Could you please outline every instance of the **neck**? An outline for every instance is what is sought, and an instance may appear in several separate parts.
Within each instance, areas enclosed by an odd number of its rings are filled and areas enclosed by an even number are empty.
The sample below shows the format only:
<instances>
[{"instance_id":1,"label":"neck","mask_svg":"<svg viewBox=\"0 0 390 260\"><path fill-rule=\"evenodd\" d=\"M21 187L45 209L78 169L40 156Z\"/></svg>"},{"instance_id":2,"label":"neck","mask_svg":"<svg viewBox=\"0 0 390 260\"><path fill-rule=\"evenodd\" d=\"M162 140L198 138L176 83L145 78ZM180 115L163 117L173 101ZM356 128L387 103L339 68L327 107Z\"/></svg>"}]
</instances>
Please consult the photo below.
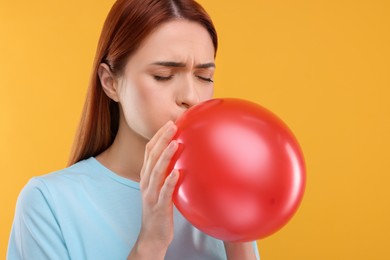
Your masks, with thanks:
<instances>
[{"instance_id":1,"label":"neck","mask_svg":"<svg viewBox=\"0 0 390 260\"><path fill-rule=\"evenodd\" d=\"M143 164L145 148L146 144L148 140L136 133L131 129L128 126L123 118L121 118L119 127L118 132L116 136L112 145L107 149L97 156L96 159L107 168L118 175L138 182L140 181L140 172Z\"/></svg>"}]
</instances>

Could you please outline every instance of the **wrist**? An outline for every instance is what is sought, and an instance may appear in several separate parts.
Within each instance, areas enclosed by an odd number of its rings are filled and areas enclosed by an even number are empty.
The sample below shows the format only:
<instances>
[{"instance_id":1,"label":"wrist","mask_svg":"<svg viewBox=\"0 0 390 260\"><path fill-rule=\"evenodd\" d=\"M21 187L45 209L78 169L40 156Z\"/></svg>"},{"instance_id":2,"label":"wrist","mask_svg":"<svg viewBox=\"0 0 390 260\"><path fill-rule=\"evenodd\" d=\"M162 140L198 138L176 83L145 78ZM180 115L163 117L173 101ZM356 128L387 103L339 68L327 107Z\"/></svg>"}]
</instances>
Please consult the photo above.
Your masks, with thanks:
<instances>
[{"instance_id":1,"label":"wrist","mask_svg":"<svg viewBox=\"0 0 390 260\"><path fill-rule=\"evenodd\" d=\"M225 241L224 243L226 255L228 260L244 260L242 259L249 260L256 259L256 255L254 251L253 244L253 242L229 242Z\"/></svg>"},{"instance_id":2,"label":"wrist","mask_svg":"<svg viewBox=\"0 0 390 260\"><path fill-rule=\"evenodd\" d=\"M152 239L144 239L140 236L134 245L134 246L128 257L128 260L135 259L160 259L164 260L166 252L168 248L169 244L167 245L161 241L155 241Z\"/></svg>"}]
</instances>

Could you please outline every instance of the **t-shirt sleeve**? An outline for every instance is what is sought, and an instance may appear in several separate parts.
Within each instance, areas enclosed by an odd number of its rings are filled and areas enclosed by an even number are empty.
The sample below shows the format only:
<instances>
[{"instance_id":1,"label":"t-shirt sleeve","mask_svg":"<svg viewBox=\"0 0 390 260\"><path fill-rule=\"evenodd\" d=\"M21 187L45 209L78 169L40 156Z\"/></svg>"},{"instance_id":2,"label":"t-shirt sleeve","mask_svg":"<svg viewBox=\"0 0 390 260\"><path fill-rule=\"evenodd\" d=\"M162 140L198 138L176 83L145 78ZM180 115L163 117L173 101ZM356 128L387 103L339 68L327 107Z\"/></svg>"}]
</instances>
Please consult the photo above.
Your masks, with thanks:
<instances>
[{"instance_id":1,"label":"t-shirt sleeve","mask_svg":"<svg viewBox=\"0 0 390 260\"><path fill-rule=\"evenodd\" d=\"M16 206L15 215L8 246L7 260L28 259L38 259L43 260L47 259L54 260L59 259L63 260L70 259L62 234L60 227L57 222L54 205L47 188L43 182L37 179L32 179L23 189L19 196Z\"/></svg>"}]
</instances>

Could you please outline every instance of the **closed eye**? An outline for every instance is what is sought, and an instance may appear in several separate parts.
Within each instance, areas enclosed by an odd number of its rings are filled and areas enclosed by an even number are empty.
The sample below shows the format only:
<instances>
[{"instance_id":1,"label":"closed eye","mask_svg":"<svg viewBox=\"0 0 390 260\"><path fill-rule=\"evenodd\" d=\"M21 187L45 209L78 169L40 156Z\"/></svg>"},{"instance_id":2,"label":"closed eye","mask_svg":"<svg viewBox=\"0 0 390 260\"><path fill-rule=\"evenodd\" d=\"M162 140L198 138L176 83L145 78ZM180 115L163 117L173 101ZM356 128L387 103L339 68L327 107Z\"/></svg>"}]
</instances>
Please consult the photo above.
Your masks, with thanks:
<instances>
[{"instance_id":1,"label":"closed eye","mask_svg":"<svg viewBox=\"0 0 390 260\"><path fill-rule=\"evenodd\" d=\"M197 75L196 77L204 81L212 83L215 82L210 78L204 77Z\"/></svg>"},{"instance_id":2,"label":"closed eye","mask_svg":"<svg viewBox=\"0 0 390 260\"><path fill-rule=\"evenodd\" d=\"M173 75L165 76L153 75L155 76L153 76L155 80L160 81L167 81L173 78Z\"/></svg>"}]
</instances>

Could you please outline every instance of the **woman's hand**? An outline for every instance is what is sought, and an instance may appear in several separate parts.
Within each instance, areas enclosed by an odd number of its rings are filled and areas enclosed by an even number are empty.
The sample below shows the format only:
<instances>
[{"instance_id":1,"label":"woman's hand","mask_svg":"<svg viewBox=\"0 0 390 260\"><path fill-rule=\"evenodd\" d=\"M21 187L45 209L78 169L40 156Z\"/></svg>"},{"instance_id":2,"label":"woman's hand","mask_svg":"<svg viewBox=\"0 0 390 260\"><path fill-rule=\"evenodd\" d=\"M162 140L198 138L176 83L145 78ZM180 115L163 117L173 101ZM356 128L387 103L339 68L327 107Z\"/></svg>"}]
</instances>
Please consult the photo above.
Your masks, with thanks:
<instances>
[{"instance_id":1,"label":"woman's hand","mask_svg":"<svg viewBox=\"0 0 390 260\"><path fill-rule=\"evenodd\" d=\"M242 243L228 242L225 241L224 243L226 255L228 260L257 260L256 255L254 251L253 244L253 242L246 242Z\"/></svg>"},{"instance_id":2,"label":"woman's hand","mask_svg":"<svg viewBox=\"0 0 390 260\"><path fill-rule=\"evenodd\" d=\"M172 195L180 173L175 169L166 178L166 171L172 157L175 153L178 147L177 141L171 141L178 128L171 120L159 130L146 146L144 162L141 172L141 178L140 185L142 196L142 225L138 239L128 259L163 259L167 249L173 238L173 210Z\"/></svg>"}]
</instances>

